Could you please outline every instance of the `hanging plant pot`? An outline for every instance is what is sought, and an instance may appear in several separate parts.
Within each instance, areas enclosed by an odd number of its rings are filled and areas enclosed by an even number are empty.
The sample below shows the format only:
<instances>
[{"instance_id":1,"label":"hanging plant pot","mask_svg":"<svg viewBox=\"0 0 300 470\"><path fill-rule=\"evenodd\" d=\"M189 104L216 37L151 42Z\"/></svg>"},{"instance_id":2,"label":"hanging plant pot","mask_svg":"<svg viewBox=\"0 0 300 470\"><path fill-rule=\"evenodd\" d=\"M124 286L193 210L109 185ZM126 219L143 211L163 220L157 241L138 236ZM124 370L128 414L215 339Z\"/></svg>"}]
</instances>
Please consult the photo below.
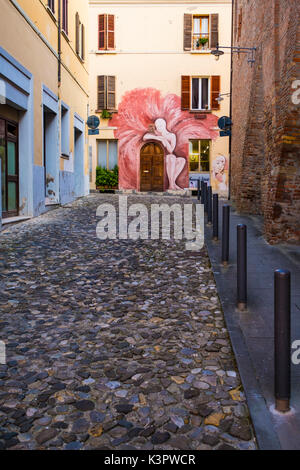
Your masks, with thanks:
<instances>
[{"instance_id":1,"label":"hanging plant pot","mask_svg":"<svg viewBox=\"0 0 300 470\"><path fill-rule=\"evenodd\" d=\"M112 118L112 114L107 110L103 110L101 114L101 118L104 119L110 119Z\"/></svg>"}]
</instances>

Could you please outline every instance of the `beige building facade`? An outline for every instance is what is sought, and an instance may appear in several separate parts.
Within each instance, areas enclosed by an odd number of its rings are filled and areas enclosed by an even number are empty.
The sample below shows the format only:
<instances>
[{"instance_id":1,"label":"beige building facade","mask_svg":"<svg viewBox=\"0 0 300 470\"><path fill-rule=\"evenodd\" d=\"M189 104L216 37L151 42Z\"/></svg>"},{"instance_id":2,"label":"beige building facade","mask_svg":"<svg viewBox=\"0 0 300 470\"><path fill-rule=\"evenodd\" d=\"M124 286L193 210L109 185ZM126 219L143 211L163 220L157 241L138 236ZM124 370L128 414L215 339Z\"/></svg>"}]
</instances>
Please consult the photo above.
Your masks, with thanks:
<instances>
[{"instance_id":1,"label":"beige building facade","mask_svg":"<svg viewBox=\"0 0 300 470\"><path fill-rule=\"evenodd\" d=\"M88 153L86 123L88 104L88 59L87 46L88 0L0 0L0 147L1 169L1 211L3 224L19 218L36 216L56 205L65 203L89 192L88 171Z\"/></svg>"},{"instance_id":2,"label":"beige building facade","mask_svg":"<svg viewBox=\"0 0 300 470\"><path fill-rule=\"evenodd\" d=\"M138 1L115 1L89 0L89 50L90 72L89 82L90 96L89 114L100 117L99 135L89 136L90 174L90 188L95 190L96 172L97 165L111 170L117 163L119 168L119 190L153 191L180 190L197 186L197 179L203 179L211 184L214 190L225 196L228 190L229 138L219 136L218 117L229 116L229 99L227 95L218 100L219 96L230 92L230 53L225 53L218 61L211 53L218 43L223 46L230 46L231 34L231 1Z\"/></svg>"}]
</instances>

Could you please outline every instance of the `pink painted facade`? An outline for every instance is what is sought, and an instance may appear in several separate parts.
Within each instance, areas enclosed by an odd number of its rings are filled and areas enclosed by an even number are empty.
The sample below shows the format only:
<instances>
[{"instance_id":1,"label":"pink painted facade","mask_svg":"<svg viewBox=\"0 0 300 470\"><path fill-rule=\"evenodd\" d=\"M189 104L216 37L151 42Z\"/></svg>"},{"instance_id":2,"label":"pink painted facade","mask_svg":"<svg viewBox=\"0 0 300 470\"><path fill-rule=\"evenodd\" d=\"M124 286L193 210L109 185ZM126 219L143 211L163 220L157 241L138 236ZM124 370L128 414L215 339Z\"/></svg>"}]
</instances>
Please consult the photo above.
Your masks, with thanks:
<instances>
[{"instance_id":1,"label":"pink painted facade","mask_svg":"<svg viewBox=\"0 0 300 470\"><path fill-rule=\"evenodd\" d=\"M146 142L152 142L159 143L164 150L165 158L164 190L171 189L184 189L189 187L189 167L188 163L189 153L189 139L206 139L215 140L218 136L217 125L218 117L210 113L205 114L205 119L198 119L190 112L181 110L181 98L174 94L162 95L160 91L152 88L138 88L125 93L118 107L118 112L110 121L110 125L117 128L114 133L119 145L119 188L140 190L140 151Z\"/></svg>"}]
</instances>

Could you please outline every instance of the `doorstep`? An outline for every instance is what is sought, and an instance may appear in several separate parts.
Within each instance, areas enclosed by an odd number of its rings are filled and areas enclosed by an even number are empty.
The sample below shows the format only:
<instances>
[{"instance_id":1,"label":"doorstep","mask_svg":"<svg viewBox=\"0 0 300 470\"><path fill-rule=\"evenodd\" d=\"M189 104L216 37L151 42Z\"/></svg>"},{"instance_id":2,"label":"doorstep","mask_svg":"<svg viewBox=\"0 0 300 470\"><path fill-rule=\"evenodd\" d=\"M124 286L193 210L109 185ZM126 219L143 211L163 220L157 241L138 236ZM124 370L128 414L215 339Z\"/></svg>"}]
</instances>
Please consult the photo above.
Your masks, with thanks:
<instances>
[{"instance_id":1,"label":"doorstep","mask_svg":"<svg viewBox=\"0 0 300 470\"><path fill-rule=\"evenodd\" d=\"M14 216L16 217L11 217L2 219L2 225L6 225L10 224L17 223L31 219L33 217L27 216Z\"/></svg>"}]
</instances>

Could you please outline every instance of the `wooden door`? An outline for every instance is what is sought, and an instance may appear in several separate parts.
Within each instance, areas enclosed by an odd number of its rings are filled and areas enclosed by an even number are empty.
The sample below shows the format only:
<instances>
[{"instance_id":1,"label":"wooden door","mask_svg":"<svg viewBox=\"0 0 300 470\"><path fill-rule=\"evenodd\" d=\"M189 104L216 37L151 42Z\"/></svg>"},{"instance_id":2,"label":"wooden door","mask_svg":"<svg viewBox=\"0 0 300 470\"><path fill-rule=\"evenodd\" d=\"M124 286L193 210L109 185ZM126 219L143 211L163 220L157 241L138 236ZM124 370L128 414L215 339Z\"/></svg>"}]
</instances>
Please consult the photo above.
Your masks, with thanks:
<instances>
[{"instance_id":1,"label":"wooden door","mask_svg":"<svg viewBox=\"0 0 300 470\"><path fill-rule=\"evenodd\" d=\"M162 149L159 144L155 143L148 143L141 149L140 160L140 191L163 191L164 181L164 153Z\"/></svg>"}]
</instances>

